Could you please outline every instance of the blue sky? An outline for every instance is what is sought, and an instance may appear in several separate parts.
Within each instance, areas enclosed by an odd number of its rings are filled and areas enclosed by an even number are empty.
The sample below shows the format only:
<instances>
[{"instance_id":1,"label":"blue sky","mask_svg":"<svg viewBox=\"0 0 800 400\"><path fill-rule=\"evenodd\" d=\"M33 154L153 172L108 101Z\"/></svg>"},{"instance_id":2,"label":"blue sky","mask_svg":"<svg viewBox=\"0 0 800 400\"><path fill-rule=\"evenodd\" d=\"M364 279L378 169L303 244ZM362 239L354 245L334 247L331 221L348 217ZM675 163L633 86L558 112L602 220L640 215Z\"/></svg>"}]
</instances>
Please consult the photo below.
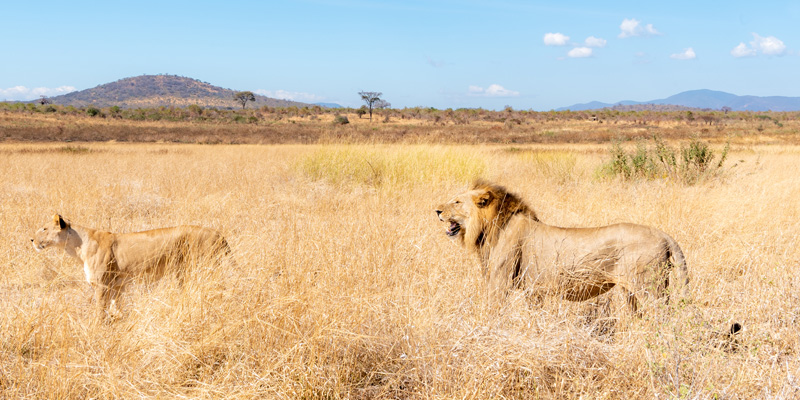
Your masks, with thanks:
<instances>
[{"instance_id":1,"label":"blue sky","mask_svg":"<svg viewBox=\"0 0 800 400\"><path fill-rule=\"evenodd\" d=\"M0 100L25 100L85 89L130 76L165 73L191 77L223 87L305 102L330 102L359 107L358 90L381 91L394 108L421 106L441 108L477 107L545 110L591 101L652 100L695 89L715 89L741 95L800 96L800 2L788 1L678 1L662 2L640 1L372 1L350 0L263 1L139 1L135 2L47 1L4 2L0 12L5 39L0 42Z\"/></svg>"}]
</instances>

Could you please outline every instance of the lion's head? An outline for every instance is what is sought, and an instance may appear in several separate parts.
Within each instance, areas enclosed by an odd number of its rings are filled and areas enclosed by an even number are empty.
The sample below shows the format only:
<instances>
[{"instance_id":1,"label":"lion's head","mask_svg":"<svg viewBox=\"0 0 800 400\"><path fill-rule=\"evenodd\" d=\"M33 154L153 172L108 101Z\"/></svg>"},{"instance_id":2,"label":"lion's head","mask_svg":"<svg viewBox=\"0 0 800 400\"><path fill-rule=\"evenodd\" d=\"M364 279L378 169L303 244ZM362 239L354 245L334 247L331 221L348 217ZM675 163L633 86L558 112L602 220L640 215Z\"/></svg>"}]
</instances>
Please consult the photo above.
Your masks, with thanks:
<instances>
[{"instance_id":1,"label":"lion's head","mask_svg":"<svg viewBox=\"0 0 800 400\"><path fill-rule=\"evenodd\" d=\"M449 224L445 233L467 247L477 249L483 246L488 241L493 240L511 216L522 213L538 221L535 214L522 200L515 195L508 192L504 187L478 180L471 189L454 197L449 201L439 206L435 210L440 220Z\"/></svg>"},{"instance_id":2,"label":"lion's head","mask_svg":"<svg viewBox=\"0 0 800 400\"><path fill-rule=\"evenodd\" d=\"M68 230L70 227L70 222L61 217L59 214L55 214L49 222L35 232L34 236L31 240L33 246L38 252L52 246L63 246L67 240Z\"/></svg>"}]
</instances>

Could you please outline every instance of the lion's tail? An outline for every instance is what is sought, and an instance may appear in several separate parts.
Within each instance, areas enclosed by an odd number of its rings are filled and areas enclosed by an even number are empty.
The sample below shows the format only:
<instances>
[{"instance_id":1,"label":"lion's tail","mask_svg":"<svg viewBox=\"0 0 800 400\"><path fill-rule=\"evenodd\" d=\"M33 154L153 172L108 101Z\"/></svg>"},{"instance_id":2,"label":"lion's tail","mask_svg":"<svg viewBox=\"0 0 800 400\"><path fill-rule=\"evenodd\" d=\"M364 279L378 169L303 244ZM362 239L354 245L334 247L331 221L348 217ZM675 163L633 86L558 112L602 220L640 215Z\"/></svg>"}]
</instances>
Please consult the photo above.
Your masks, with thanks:
<instances>
[{"instance_id":1,"label":"lion's tail","mask_svg":"<svg viewBox=\"0 0 800 400\"><path fill-rule=\"evenodd\" d=\"M684 254L675 240L668 236L668 247L669 255L672 260L673 269L672 273L674 278L670 283L673 288L673 292L679 295L683 299L687 298L689 291L689 283L688 270Z\"/></svg>"}]
</instances>

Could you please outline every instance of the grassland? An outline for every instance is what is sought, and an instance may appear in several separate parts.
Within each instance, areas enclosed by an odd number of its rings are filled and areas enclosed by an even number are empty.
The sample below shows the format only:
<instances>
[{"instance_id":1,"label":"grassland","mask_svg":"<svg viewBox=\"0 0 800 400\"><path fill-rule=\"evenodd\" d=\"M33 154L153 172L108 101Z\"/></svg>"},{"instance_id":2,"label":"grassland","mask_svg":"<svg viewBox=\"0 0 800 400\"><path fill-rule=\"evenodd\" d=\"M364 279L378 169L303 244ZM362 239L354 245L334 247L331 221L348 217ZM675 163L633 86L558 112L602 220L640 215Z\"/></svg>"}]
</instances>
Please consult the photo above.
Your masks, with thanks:
<instances>
[{"instance_id":1,"label":"grassland","mask_svg":"<svg viewBox=\"0 0 800 400\"><path fill-rule=\"evenodd\" d=\"M795 398L800 395L800 337L797 332L800 305L799 252L800 147L733 144L723 174L691 186L664 180L623 181L598 175L610 146L586 144L528 145L225 145L89 143L8 143L0 145L0 307L0 398L285 398L289 399L382 398L590 398L594 399L641 398ZM615 291L590 303L571 303L552 298L534 305L515 292L499 312L488 307L477 261L445 237L432 209L479 176L502 183L529 201L544 222L564 226L592 226L627 221L655 226L671 234L687 253L692 293L687 305L650 308L642 318L631 317ZM83 225L122 233L187 223L220 229L231 242L238 266L220 271L201 264L182 288L172 278L150 285L133 285L122 300L123 318L111 324L91 324L91 293L76 262L56 252L35 253L28 242L32 232L56 211ZM717 340L734 320L745 326L734 349Z\"/></svg>"},{"instance_id":2,"label":"grassland","mask_svg":"<svg viewBox=\"0 0 800 400\"><path fill-rule=\"evenodd\" d=\"M607 143L615 140L632 141L658 136L666 140L683 140L698 138L714 142L792 144L800 144L800 112L647 111L541 112L514 110L494 111L478 109L441 110L425 108L387 109L378 111L371 122L366 118L359 118L354 109L299 108L295 107L279 108L265 107L241 110L205 109L195 105L185 108L169 107L133 109L60 106L13 103L0 103L0 142L54 142L99 141L225 144L493 144ZM347 117L348 124L335 124L336 117Z\"/></svg>"}]
</instances>

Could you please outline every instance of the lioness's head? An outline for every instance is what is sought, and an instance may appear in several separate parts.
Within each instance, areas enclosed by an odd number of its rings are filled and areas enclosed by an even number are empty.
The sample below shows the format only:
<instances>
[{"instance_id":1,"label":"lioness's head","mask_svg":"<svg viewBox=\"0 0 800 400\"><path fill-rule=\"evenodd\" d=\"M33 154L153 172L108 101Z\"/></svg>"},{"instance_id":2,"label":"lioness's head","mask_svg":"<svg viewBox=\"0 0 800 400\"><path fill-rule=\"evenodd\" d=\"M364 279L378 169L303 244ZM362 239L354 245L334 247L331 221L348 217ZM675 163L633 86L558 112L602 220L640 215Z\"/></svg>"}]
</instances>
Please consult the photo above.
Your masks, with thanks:
<instances>
[{"instance_id":1,"label":"lioness's head","mask_svg":"<svg viewBox=\"0 0 800 400\"><path fill-rule=\"evenodd\" d=\"M508 192L504 187L478 180L471 189L454 197L449 201L439 206L435 210L440 220L448 224L446 234L468 247L481 247L492 234L497 233L514 214L523 213L537 221L535 213L515 195Z\"/></svg>"},{"instance_id":2,"label":"lioness's head","mask_svg":"<svg viewBox=\"0 0 800 400\"><path fill-rule=\"evenodd\" d=\"M70 222L61 217L59 214L55 214L49 222L35 232L34 236L31 240L33 246L38 252L52 246L63 246L67 240L67 232L70 227Z\"/></svg>"}]
</instances>

